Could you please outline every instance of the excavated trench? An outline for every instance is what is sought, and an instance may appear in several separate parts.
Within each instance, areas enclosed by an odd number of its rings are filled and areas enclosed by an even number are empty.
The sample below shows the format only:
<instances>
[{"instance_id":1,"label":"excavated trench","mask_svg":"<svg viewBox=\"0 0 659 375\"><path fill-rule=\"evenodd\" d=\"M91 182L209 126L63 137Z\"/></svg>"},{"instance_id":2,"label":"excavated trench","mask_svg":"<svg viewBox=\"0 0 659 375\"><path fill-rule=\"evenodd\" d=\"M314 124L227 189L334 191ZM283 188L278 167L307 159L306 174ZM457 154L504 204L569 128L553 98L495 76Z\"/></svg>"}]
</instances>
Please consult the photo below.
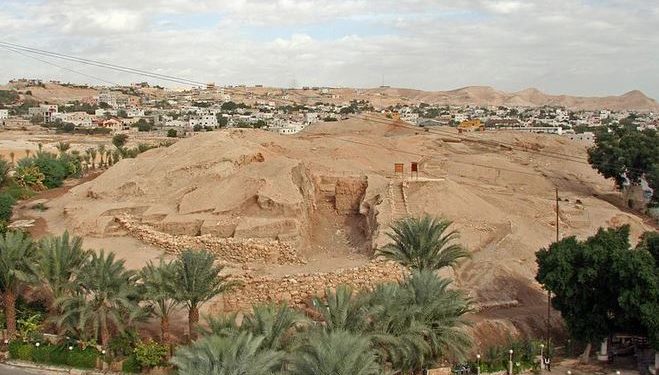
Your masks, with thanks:
<instances>
[{"instance_id":1,"label":"excavated trench","mask_svg":"<svg viewBox=\"0 0 659 375\"><path fill-rule=\"evenodd\" d=\"M314 176L314 197L313 208L309 217L309 223L310 233L303 253L331 253L335 254L368 253L371 249L371 235L366 214L363 210L362 206L368 185L368 179L364 176L323 176Z\"/></svg>"}]
</instances>

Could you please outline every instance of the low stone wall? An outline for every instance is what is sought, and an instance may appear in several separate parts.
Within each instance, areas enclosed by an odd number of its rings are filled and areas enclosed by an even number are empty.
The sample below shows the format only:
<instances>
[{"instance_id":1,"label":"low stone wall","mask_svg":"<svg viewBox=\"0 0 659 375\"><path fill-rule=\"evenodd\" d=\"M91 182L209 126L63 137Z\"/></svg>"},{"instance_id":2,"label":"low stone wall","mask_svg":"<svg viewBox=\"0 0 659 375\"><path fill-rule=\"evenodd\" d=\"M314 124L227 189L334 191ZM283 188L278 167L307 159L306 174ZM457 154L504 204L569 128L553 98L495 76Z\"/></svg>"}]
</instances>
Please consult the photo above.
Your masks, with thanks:
<instances>
[{"instance_id":1,"label":"low stone wall","mask_svg":"<svg viewBox=\"0 0 659 375\"><path fill-rule=\"evenodd\" d=\"M260 262L283 264L302 264L306 262L289 243L273 240L239 239L214 237L209 235L196 236L180 235L173 235L159 231L138 222L128 215L117 216L114 220L132 236L144 242L160 248L170 254L177 254L186 249L207 249L216 255L220 260L237 263Z\"/></svg>"},{"instance_id":2,"label":"low stone wall","mask_svg":"<svg viewBox=\"0 0 659 375\"><path fill-rule=\"evenodd\" d=\"M275 302L275 303L284 302L294 306L304 306L313 296L323 296L326 288L334 289L341 284L348 284L356 290L371 290L377 285L386 282L401 280L407 271L396 263L385 261L374 260L362 266L329 273L303 274L291 275L280 278L257 276L246 274L241 277L242 285L231 292L223 295L223 306L218 306L221 310L236 311L249 309L253 304Z\"/></svg>"}]
</instances>

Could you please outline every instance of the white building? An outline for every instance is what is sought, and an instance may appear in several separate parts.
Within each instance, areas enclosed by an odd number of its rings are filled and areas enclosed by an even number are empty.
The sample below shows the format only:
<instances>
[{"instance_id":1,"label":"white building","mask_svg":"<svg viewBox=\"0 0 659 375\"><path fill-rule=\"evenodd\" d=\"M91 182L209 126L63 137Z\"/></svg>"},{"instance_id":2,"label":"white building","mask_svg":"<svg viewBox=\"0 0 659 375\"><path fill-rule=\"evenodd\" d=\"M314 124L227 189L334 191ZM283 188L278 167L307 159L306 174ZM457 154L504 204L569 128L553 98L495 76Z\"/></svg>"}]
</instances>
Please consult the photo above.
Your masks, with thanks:
<instances>
[{"instance_id":1,"label":"white building","mask_svg":"<svg viewBox=\"0 0 659 375\"><path fill-rule=\"evenodd\" d=\"M131 118L134 117L143 117L144 115L144 110L140 108L128 108L127 110L126 108L126 113L127 117Z\"/></svg>"},{"instance_id":2,"label":"white building","mask_svg":"<svg viewBox=\"0 0 659 375\"><path fill-rule=\"evenodd\" d=\"M282 135L286 135L295 134L299 132L305 128L305 124L295 123L289 123L289 124L281 126L274 127L270 127L268 130L272 132L277 133Z\"/></svg>"},{"instance_id":3,"label":"white building","mask_svg":"<svg viewBox=\"0 0 659 375\"><path fill-rule=\"evenodd\" d=\"M98 99L98 103L105 103L109 105L114 108L115 107L117 107L117 102L111 92L107 91L104 91L99 94Z\"/></svg>"},{"instance_id":4,"label":"white building","mask_svg":"<svg viewBox=\"0 0 659 375\"><path fill-rule=\"evenodd\" d=\"M204 127L217 127L218 123L217 122L217 117L213 115L197 115L195 116L191 116L189 120L189 125L190 127L194 127L198 125Z\"/></svg>"},{"instance_id":5,"label":"white building","mask_svg":"<svg viewBox=\"0 0 659 375\"><path fill-rule=\"evenodd\" d=\"M9 110L7 109L0 109L0 120L4 120L8 118L9 116Z\"/></svg>"},{"instance_id":6,"label":"white building","mask_svg":"<svg viewBox=\"0 0 659 375\"><path fill-rule=\"evenodd\" d=\"M456 113L454 116L454 121L458 122L462 122L468 120L468 115L466 114L460 113Z\"/></svg>"},{"instance_id":7,"label":"white building","mask_svg":"<svg viewBox=\"0 0 659 375\"><path fill-rule=\"evenodd\" d=\"M400 118L401 120L412 124L416 124L419 118L419 117L418 113L414 113L411 109L407 108L403 108L399 113Z\"/></svg>"},{"instance_id":8,"label":"white building","mask_svg":"<svg viewBox=\"0 0 659 375\"><path fill-rule=\"evenodd\" d=\"M93 121L93 116L88 114L85 112L72 112L70 113L54 113L52 116L52 120L60 119L63 122L73 123L77 127L91 128L93 124L92 119Z\"/></svg>"}]
</instances>

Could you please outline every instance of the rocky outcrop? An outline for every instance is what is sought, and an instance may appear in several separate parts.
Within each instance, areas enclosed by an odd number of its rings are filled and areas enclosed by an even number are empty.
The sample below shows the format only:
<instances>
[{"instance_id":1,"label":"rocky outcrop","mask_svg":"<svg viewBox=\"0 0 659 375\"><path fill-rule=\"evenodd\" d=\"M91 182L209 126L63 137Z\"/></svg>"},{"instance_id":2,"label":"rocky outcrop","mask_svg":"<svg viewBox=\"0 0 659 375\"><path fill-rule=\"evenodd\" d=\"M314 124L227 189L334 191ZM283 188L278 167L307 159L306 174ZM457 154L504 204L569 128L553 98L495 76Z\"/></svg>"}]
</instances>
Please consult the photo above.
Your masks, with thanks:
<instances>
[{"instance_id":1,"label":"rocky outcrop","mask_svg":"<svg viewBox=\"0 0 659 375\"><path fill-rule=\"evenodd\" d=\"M273 240L219 238L208 235L195 236L181 235L173 235L155 230L149 226L140 223L128 215L121 215L114 218L117 224L133 237L162 249L169 254L177 254L186 249L207 249L216 255L219 260L229 262L239 263L258 262L282 264L301 264L306 262L289 243Z\"/></svg>"}]
</instances>

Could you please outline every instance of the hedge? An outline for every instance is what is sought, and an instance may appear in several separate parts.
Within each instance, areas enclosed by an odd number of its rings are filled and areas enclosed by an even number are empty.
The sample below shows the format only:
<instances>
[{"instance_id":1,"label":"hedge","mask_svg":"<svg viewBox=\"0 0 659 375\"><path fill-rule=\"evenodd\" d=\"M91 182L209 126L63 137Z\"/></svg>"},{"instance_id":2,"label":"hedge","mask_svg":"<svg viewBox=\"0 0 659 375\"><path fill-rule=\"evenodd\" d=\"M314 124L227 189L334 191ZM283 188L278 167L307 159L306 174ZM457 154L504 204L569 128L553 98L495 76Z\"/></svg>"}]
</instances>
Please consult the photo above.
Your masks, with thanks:
<instances>
[{"instance_id":1,"label":"hedge","mask_svg":"<svg viewBox=\"0 0 659 375\"><path fill-rule=\"evenodd\" d=\"M126 358L122 364L122 372L127 373L140 373L142 372L142 368L135 354L132 354Z\"/></svg>"},{"instance_id":2,"label":"hedge","mask_svg":"<svg viewBox=\"0 0 659 375\"><path fill-rule=\"evenodd\" d=\"M88 369L96 368L97 359L101 354L96 350L92 348L81 349L75 346L71 351L66 346L44 344L38 347L31 343L27 343L18 341L14 341L8 344L10 358L44 364L66 366L77 368Z\"/></svg>"}]
</instances>

